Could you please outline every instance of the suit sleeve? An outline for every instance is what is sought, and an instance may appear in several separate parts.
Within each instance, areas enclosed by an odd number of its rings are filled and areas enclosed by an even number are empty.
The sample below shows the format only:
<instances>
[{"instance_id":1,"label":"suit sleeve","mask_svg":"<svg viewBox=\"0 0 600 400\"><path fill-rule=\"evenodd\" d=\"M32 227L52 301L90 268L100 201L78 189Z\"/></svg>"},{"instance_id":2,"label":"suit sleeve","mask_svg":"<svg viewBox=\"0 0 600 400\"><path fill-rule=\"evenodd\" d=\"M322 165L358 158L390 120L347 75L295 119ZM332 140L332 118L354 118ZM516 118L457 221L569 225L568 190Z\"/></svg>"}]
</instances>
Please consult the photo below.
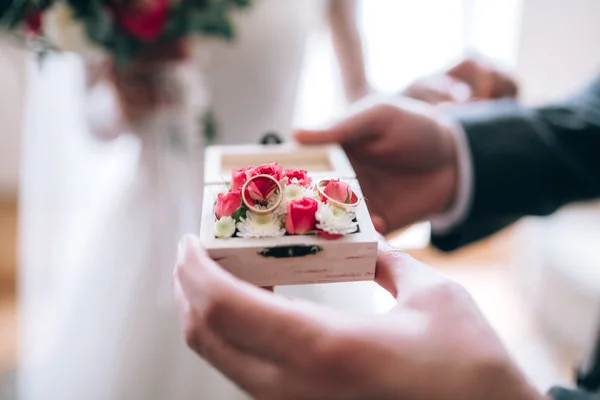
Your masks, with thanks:
<instances>
[{"instance_id":1,"label":"suit sleeve","mask_svg":"<svg viewBox=\"0 0 600 400\"><path fill-rule=\"evenodd\" d=\"M584 392L582 391L571 390L559 387L555 387L550 390L548 394L551 400L597 400L599 399L598 395Z\"/></svg>"},{"instance_id":2,"label":"suit sleeve","mask_svg":"<svg viewBox=\"0 0 600 400\"><path fill-rule=\"evenodd\" d=\"M473 192L470 210L464 222L447 234L432 237L433 244L441 250L450 251L496 232L526 215L549 215L565 204L600 197L600 78L576 95L560 103L538 108L526 108L513 101L490 102L458 108L452 112L464 129L466 134L473 165Z\"/></svg>"}]
</instances>

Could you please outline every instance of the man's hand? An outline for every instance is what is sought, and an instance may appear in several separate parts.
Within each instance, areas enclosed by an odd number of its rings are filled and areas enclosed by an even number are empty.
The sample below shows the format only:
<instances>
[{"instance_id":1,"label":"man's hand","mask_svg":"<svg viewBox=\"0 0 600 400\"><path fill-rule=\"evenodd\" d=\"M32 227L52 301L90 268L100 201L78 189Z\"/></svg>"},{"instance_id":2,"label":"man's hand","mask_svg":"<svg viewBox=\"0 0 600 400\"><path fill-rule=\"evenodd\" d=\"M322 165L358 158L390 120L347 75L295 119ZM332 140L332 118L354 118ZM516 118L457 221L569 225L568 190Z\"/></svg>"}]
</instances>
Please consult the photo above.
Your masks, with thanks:
<instances>
[{"instance_id":1,"label":"man's hand","mask_svg":"<svg viewBox=\"0 0 600 400\"><path fill-rule=\"evenodd\" d=\"M357 110L344 120L325 130L296 132L296 138L300 143L308 145L338 143L343 146L354 168L377 228L382 233L403 227L447 210L454 200L458 173L454 127L443 119L442 115L433 106L411 99L402 98L384 101L368 99L357 105Z\"/></svg>"},{"instance_id":2,"label":"man's hand","mask_svg":"<svg viewBox=\"0 0 600 400\"><path fill-rule=\"evenodd\" d=\"M188 344L200 355L256 399L370 399L449 399L491 400L498 399L525 400L542 398L530 386L512 362L496 336L463 288L382 241L379 246L376 280L397 299L397 306L388 313L380 315L354 315L299 301L292 301L238 280L220 268L201 248L197 237L189 236L181 240L177 267L174 273L174 291Z\"/></svg>"}]
</instances>

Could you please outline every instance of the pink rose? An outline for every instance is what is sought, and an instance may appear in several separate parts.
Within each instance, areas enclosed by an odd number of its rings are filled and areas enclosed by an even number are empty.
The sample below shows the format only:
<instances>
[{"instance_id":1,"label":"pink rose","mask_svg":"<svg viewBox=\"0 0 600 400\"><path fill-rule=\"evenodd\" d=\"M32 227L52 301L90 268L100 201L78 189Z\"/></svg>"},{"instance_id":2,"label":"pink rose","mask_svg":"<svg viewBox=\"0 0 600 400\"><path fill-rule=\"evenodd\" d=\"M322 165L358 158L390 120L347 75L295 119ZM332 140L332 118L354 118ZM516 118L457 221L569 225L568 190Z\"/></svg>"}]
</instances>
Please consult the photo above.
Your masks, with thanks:
<instances>
[{"instance_id":1,"label":"pink rose","mask_svg":"<svg viewBox=\"0 0 600 400\"><path fill-rule=\"evenodd\" d=\"M247 172L249 178L250 177L261 175L267 175L272 177L279 182L282 178L283 170L281 166L277 163L271 163L267 164L261 165L252 170Z\"/></svg>"},{"instance_id":2,"label":"pink rose","mask_svg":"<svg viewBox=\"0 0 600 400\"><path fill-rule=\"evenodd\" d=\"M318 202L311 198L303 198L298 200L290 201L287 205L287 213L285 227L287 232L292 235L297 234L304 234L314 230L317 222L315 217L318 207Z\"/></svg>"},{"instance_id":3,"label":"pink rose","mask_svg":"<svg viewBox=\"0 0 600 400\"><path fill-rule=\"evenodd\" d=\"M266 177L258 177L249 182L246 188L246 193L245 191L246 198L251 204L249 205L253 205L256 203L266 204L270 198L275 192L278 188L278 183Z\"/></svg>"},{"instance_id":4,"label":"pink rose","mask_svg":"<svg viewBox=\"0 0 600 400\"><path fill-rule=\"evenodd\" d=\"M228 217L232 216L235 211L240 207L242 202L241 195L241 189L237 189L225 194L223 193L219 193L215 206L215 213L217 218L219 219L226 216Z\"/></svg>"},{"instance_id":5,"label":"pink rose","mask_svg":"<svg viewBox=\"0 0 600 400\"><path fill-rule=\"evenodd\" d=\"M249 166L248 167L236 169L232 172L231 189L234 190L242 187L246 182L248 178L248 173L253 170L253 167Z\"/></svg>"},{"instance_id":6,"label":"pink rose","mask_svg":"<svg viewBox=\"0 0 600 400\"><path fill-rule=\"evenodd\" d=\"M303 170L296 170L288 169L283 171L283 177L287 179L287 183L290 184L292 183L293 179L297 179L298 183L303 186L310 186L312 179L307 176L307 171Z\"/></svg>"},{"instance_id":7,"label":"pink rose","mask_svg":"<svg viewBox=\"0 0 600 400\"><path fill-rule=\"evenodd\" d=\"M324 189L323 188L323 193L331 199L338 202L346 204L353 204L358 201L358 197L353 191L348 183L337 179L333 179L328 181Z\"/></svg>"},{"instance_id":8,"label":"pink rose","mask_svg":"<svg viewBox=\"0 0 600 400\"><path fill-rule=\"evenodd\" d=\"M166 22L168 7L168 0L147 0L140 3L138 7L125 6L119 3L113 8L116 20L121 28L128 33L143 41L153 41L163 32Z\"/></svg>"}]
</instances>

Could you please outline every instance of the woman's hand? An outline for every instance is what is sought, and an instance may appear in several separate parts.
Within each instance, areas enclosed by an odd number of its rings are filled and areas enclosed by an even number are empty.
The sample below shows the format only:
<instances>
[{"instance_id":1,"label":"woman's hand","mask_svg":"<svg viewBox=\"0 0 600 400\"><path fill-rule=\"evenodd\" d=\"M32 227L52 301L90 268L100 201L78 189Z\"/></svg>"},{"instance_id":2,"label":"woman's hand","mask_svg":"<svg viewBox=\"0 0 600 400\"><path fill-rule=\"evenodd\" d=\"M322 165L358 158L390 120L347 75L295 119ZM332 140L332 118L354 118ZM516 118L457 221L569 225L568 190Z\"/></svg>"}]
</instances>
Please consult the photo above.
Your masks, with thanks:
<instances>
[{"instance_id":1,"label":"woman's hand","mask_svg":"<svg viewBox=\"0 0 600 400\"><path fill-rule=\"evenodd\" d=\"M184 60L191 54L188 40L182 39L174 42L158 42L142 49L141 53L136 58L126 65L113 64L109 77L114 84L120 105L124 116L130 122L139 121L162 105L169 104L177 100L170 98L170 94L163 81L164 68L169 68L169 64Z\"/></svg>"},{"instance_id":2,"label":"woman's hand","mask_svg":"<svg viewBox=\"0 0 600 400\"><path fill-rule=\"evenodd\" d=\"M513 77L490 62L477 58L470 58L462 61L443 73L419 79L404 90L403 95L432 104L445 104L462 103L477 100L489 100L503 98L515 98L518 93L518 86Z\"/></svg>"},{"instance_id":3,"label":"woman's hand","mask_svg":"<svg viewBox=\"0 0 600 400\"><path fill-rule=\"evenodd\" d=\"M186 338L190 347L256 399L370 399L449 399L524 400L541 399L510 359L502 345L465 290L414 259L380 241L376 281L397 299L397 306L384 315L355 315L300 301L293 301L273 294L236 279L209 258L196 237L188 236L180 241L179 258L174 274L174 290Z\"/></svg>"}]
</instances>

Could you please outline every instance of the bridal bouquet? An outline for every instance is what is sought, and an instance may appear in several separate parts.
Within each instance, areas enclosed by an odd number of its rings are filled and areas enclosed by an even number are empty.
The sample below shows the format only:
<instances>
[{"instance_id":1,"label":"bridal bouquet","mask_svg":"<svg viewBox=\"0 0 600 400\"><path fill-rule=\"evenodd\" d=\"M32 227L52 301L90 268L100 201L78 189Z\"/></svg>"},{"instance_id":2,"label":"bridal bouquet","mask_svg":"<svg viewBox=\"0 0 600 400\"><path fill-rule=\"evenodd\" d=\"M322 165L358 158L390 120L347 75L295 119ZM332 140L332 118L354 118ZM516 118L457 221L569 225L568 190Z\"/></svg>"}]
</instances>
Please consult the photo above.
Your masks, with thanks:
<instances>
[{"instance_id":1,"label":"bridal bouquet","mask_svg":"<svg viewBox=\"0 0 600 400\"><path fill-rule=\"evenodd\" d=\"M353 209L358 205L360 200L348 183L337 179L322 180L314 184L305 170L284 170L277 162L253 167L247 167L233 171L230 188L218 194L214 206L215 223L214 232L216 238L229 238L233 237L246 238L280 237L286 235L320 235L328 239L334 239L357 232L359 228Z\"/></svg>"},{"instance_id":2,"label":"bridal bouquet","mask_svg":"<svg viewBox=\"0 0 600 400\"><path fill-rule=\"evenodd\" d=\"M9 0L0 3L0 27L19 33L25 37L46 43L48 47L86 54L100 50L107 52L114 59L120 62L126 62L141 52L150 44L163 43L173 43L192 34L200 34L228 38L234 36L230 15L233 10L249 5L250 0Z\"/></svg>"}]
</instances>

